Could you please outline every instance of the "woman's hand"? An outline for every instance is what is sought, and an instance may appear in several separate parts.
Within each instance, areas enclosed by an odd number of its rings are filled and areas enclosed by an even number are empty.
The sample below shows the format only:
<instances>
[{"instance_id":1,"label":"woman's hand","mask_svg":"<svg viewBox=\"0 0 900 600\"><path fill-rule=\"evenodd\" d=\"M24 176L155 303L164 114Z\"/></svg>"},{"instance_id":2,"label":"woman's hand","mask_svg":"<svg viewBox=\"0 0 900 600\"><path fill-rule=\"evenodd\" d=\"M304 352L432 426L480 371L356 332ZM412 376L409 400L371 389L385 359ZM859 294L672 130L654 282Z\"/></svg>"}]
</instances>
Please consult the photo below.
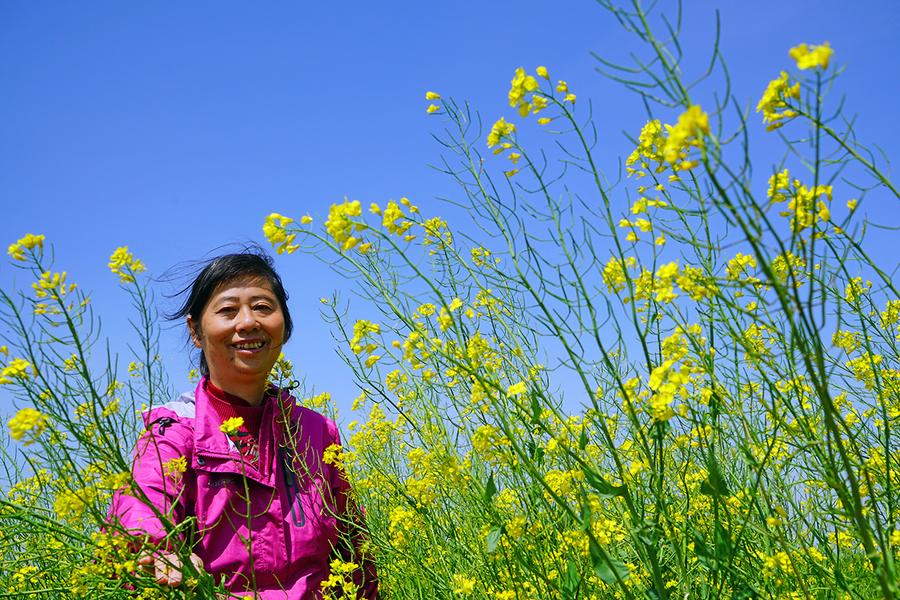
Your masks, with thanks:
<instances>
[{"instance_id":1,"label":"woman's hand","mask_svg":"<svg viewBox=\"0 0 900 600\"><path fill-rule=\"evenodd\" d=\"M153 575L159 584L175 587L179 586L183 581L184 577L182 571L183 564L177 554L164 552L144 554L137 559L137 563L145 572ZM189 558L191 563L197 571L203 571L203 562L196 554L192 553Z\"/></svg>"}]
</instances>

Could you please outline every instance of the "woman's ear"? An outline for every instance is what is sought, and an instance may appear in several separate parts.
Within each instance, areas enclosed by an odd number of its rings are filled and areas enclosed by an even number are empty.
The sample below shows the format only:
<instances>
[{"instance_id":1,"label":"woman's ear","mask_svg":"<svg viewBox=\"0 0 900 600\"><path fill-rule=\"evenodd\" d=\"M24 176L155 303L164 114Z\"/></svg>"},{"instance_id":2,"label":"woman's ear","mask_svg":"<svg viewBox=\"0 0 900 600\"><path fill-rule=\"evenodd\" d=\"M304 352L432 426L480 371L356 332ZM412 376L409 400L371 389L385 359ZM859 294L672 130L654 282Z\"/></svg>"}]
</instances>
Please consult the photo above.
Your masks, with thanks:
<instances>
[{"instance_id":1,"label":"woman's ear","mask_svg":"<svg viewBox=\"0 0 900 600\"><path fill-rule=\"evenodd\" d=\"M189 330L190 336L193 343L197 348L201 348L199 325L195 323L189 314L186 318L186 323Z\"/></svg>"}]
</instances>

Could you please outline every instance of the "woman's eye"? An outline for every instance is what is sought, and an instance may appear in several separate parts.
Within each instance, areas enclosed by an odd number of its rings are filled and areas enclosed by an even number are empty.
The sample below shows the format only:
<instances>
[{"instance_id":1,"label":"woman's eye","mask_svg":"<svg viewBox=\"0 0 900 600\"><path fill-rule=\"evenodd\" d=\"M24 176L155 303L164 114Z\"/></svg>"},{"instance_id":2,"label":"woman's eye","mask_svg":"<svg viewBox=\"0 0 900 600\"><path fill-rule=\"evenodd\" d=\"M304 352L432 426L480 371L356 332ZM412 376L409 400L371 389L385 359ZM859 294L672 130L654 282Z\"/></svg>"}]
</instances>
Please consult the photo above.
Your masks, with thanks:
<instances>
[{"instance_id":1,"label":"woman's eye","mask_svg":"<svg viewBox=\"0 0 900 600\"><path fill-rule=\"evenodd\" d=\"M219 314L232 314L236 312L236 308L234 307L229 306L225 307L222 307L217 310L218 315Z\"/></svg>"},{"instance_id":2,"label":"woman's eye","mask_svg":"<svg viewBox=\"0 0 900 600\"><path fill-rule=\"evenodd\" d=\"M262 312L271 312L272 310L271 306L266 304L259 304L254 307L255 310Z\"/></svg>"}]
</instances>

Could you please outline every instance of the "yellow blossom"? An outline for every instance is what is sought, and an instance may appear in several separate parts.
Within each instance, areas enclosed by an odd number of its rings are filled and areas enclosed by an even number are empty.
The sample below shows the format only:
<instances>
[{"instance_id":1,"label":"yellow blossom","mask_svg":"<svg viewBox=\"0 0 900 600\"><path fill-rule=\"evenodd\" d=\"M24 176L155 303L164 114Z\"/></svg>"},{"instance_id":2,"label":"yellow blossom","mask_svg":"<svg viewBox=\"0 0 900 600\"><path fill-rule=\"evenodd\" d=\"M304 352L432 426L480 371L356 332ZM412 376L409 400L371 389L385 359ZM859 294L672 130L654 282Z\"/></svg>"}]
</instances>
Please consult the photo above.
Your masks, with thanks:
<instances>
[{"instance_id":1,"label":"yellow blossom","mask_svg":"<svg viewBox=\"0 0 900 600\"><path fill-rule=\"evenodd\" d=\"M336 244L342 251L346 251L354 247L360 240L352 234L365 228L364 224L354 222L351 218L361 216L361 207L358 200L351 201L346 200L340 204L332 204L325 225L327 233L333 238Z\"/></svg>"},{"instance_id":2,"label":"yellow blossom","mask_svg":"<svg viewBox=\"0 0 900 600\"><path fill-rule=\"evenodd\" d=\"M141 260L135 259L133 255L126 246L116 248L110 258L108 265L112 273L118 275L121 283L129 283L135 280L134 275L147 270Z\"/></svg>"},{"instance_id":3,"label":"yellow blossom","mask_svg":"<svg viewBox=\"0 0 900 600\"><path fill-rule=\"evenodd\" d=\"M454 593L462 595L469 595L473 593L475 587L476 581L472 579L459 574L453 574L452 581L453 589Z\"/></svg>"},{"instance_id":4,"label":"yellow blossom","mask_svg":"<svg viewBox=\"0 0 900 600\"><path fill-rule=\"evenodd\" d=\"M31 367L31 363L24 359L18 358L13 358L0 372L0 384L11 384L13 379L25 379L29 376L27 370Z\"/></svg>"},{"instance_id":5,"label":"yellow blossom","mask_svg":"<svg viewBox=\"0 0 900 600\"><path fill-rule=\"evenodd\" d=\"M487 140L487 144L490 149L498 145L501 139L508 137L515 132L515 124L506 122L502 117L496 121L492 127Z\"/></svg>"},{"instance_id":6,"label":"yellow blossom","mask_svg":"<svg viewBox=\"0 0 900 600\"><path fill-rule=\"evenodd\" d=\"M507 396L514 396L523 394L527 391L527 387L525 381L521 381L508 387L507 392Z\"/></svg>"},{"instance_id":7,"label":"yellow blossom","mask_svg":"<svg viewBox=\"0 0 900 600\"><path fill-rule=\"evenodd\" d=\"M535 71L536 75L549 81L549 76L547 68L544 66L538 66Z\"/></svg>"},{"instance_id":8,"label":"yellow blossom","mask_svg":"<svg viewBox=\"0 0 900 600\"><path fill-rule=\"evenodd\" d=\"M244 424L244 419L241 417L233 417L225 420L220 426L220 430L227 435L234 435Z\"/></svg>"},{"instance_id":9,"label":"yellow blossom","mask_svg":"<svg viewBox=\"0 0 900 600\"><path fill-rule=\"evenodd\" d=\"M803 43L790 49L789 54L797 63L797 67L802 70L817 68L827 69L833 51L828 42L823 43L825 44L808 46L807 44Z\"/></svg>"},{"instance_id":10,"label":"yellow blossom","mask_svg":"<svg viewBox=\"0 0 900 600\"><path fill-rule=\"evenodd\" d=\"M430 104L426 109L427 114L431 114L440 110L439 106L434 104Z\"/></svg>"},{"instance_id":11,"label":"yellow blossom","mask_svg":"<svg viewBox=\"0 0 900 600\"><path fill-rule=\"evenodd\" d=\"M15 260L23 261L26 259L24 251L27 250L32 250L36 248L43 248L43 244L45 240L45 236L40 234L37 235L28 233L24 236L8 247L8 255Z\"/></svg>"},{"instance_id":12,"label":"yellow blossom","mask_svg":"<svg viewBox=\"0 0 900 600\"><path fill-rule=\"evenodd\" d=\"M797 112L788 108L788 100L800 98L800 83L790 84L787 72L782 71L779 77L769 83L755 110L763 113L763 122L768 123L767 130L771 131L782 126L786 121L797 116Z\"/></svg>"},{"instance_id":13,"label":"yellow blossom","mask_svg":"<svg viewBox=\"0 0 900 600\"><path fill-rule=\"evenodd\" d=\"M698 105L692 105L689 109L680 115L675 125L666 127L668 133L662 151L664 159L681 170L689 168L694 164L686 160L689 146L703 147L703 136L709 134L708 116Z\"/></svg>"},{"instance_id":14,"label":"yellow blossom","mask_svg":"<svg viewBox=\"0 0 900 600\"><path fill-rule=\"evenodd\" d=\"M187 469L186 456L179 456L168 460L162 464L165 476L171 478L178 484L181 480L181 476Z\"/></svg>"},{"instance_id":15,"label":"yellow blossom","mask_svg":"<svg viewBox=\"0 0 900 600\"><path fill-rule=\"evenodd\" d=\"M511 87L508 95L510 107L520 107L520 115L525 108L523 116L527 115L531 108L526 98L527 94L538 89L539 85L534 77L526 74L524 68L520 67L516 69L515 74L511 82Z\"/></svg>"},{"instance_id":16,"label":"yellow blossom","mask_svg":"<svg viewBox=\"0 0 900 600\"><path fill-rule=\"evenodd\" d=\"M11 437L15 440L19 440L27 436L27 440L23 443L27 446L34 443L37 439L45 430L49 423L49 419L46 415L35 409L30 407L19 410L15 416L11 418L8 424Z\"/></svg>"},{"instance_id":17,"label":"yellow blossom","mask_svg":"<svg viewBox=\"0 0 900 600\"><path fill-rule=\"evenodd\" d=\"M425 99L430 101L435 100L439 100L441 97L439 93L432 91L427 91L425 94Z\"/></svg>"}]
</instances>

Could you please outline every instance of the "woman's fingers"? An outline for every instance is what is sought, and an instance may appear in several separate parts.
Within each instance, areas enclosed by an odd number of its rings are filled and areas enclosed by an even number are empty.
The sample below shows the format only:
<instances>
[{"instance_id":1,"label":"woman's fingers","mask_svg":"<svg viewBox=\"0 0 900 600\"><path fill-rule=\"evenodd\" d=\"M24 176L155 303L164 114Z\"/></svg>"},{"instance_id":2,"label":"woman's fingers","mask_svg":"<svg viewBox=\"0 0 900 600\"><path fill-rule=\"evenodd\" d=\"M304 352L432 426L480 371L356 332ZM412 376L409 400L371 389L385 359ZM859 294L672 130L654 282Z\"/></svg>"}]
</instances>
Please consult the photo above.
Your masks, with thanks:
<instances>
[{"instance_id":1,"label":"woman's fingers","mask_svg":"<svg viewBox=\"0 0 900 600\"><path fill-rule=\"evenodd\" d=\"M182 565L178 556L170 553L165 553L158 557L155 564L156 568L155 576L158 583L175 587L181 584L182 578L181 569Z\"/></svg>"},{"instance_id":2,"label":"woman's fingers","mask_svg":"<svg viewBox=\"0 0 900 600\"><path fill-rule=\"evenodd\" d=\"M182 563L178 555L171 553L161 553L157 554L145 554L138 557L137 564L142 567L144 571L153 575L157 583L173 587L177 587L183 582ZM189 559L195 570L202 571L204 566L201 558L192 552Z\"/></svg>"}]
</instances>

